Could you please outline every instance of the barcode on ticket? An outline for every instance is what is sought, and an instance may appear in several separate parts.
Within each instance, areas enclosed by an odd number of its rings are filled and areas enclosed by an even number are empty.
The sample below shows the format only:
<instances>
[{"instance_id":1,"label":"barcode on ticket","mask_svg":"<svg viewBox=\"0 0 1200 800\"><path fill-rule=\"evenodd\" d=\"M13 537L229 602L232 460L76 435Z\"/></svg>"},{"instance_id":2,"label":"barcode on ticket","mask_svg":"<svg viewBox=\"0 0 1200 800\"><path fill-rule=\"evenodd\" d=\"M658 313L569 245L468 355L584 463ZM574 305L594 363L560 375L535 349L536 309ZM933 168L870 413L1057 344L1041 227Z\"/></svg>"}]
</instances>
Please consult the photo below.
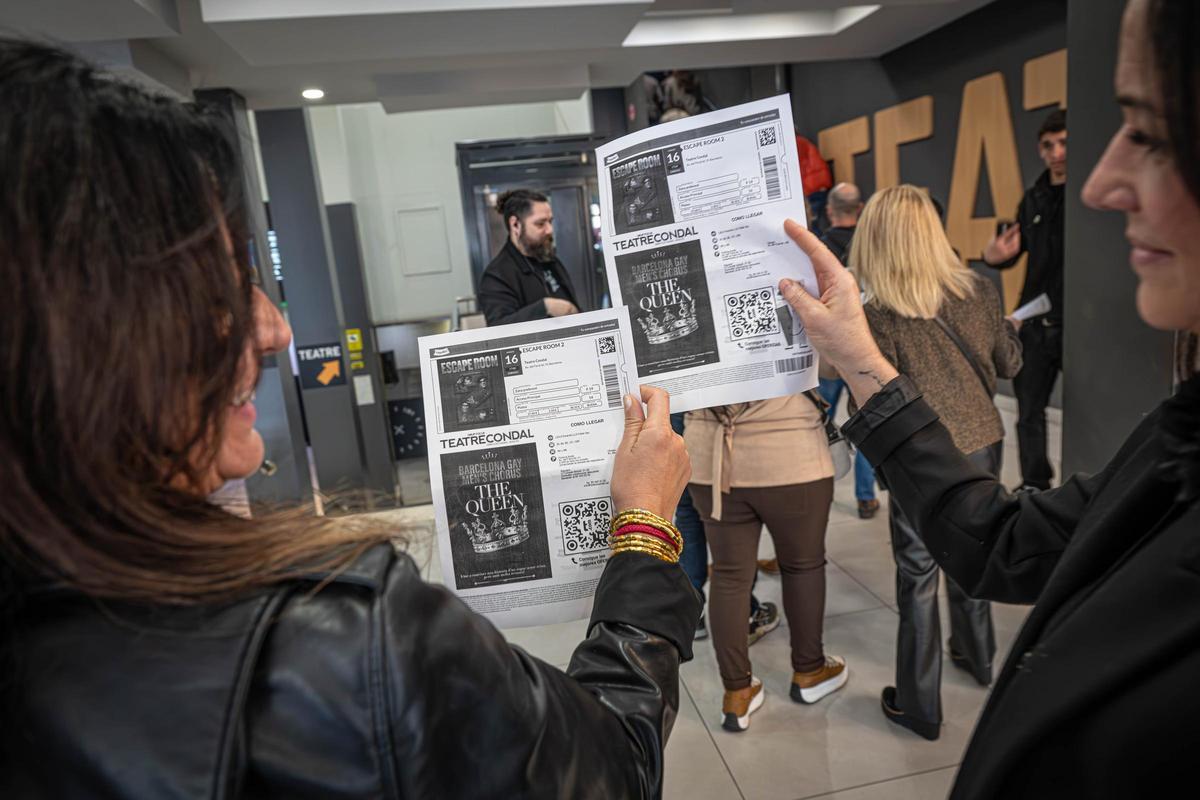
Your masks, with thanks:
<instances>
[{"instance_id":1,"label":"barcode on ticket","mask_svg":"<svg viewBox=\"0 0 1200 800\"><path fill-rule=\"evenodd\" d=\"M762 162L765 180L768 199L778 199L781 195L780 181L776 156L772 155L763 157Z\"/></svg>"},{"instance_id":2,"label":"barcode on ticket","mask_svg":"<svg viewBox=\"0 0 1200 800\"><path fill-rule=\"evenodd\" d=\"M777 374L798 372L812 367L814 359L814 354L807 354L785 359L780 359L776 361L776 370Z\"/></svg>"},{"instance_id":3,"label":"barcode on ticket","mask_svg":"<svg viewBox=\"0 0 1200 800\"><path fill-rule=\"evenodd\" d=\"M622 406L619 377L616 364L602 364L603 377L607 398L608 408L614 408Z\"/></svg>"}]
</instances>

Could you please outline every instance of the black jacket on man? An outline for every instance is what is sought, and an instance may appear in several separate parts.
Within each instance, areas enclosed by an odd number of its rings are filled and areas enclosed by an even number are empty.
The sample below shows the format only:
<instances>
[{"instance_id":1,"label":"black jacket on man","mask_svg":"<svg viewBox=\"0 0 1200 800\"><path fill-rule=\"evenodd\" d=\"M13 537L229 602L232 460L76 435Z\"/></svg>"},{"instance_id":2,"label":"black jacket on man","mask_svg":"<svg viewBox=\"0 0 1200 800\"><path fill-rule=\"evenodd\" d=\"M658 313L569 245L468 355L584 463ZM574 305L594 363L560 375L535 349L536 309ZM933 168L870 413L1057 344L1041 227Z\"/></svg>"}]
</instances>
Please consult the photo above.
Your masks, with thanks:
<instances>
[{"instance_id":1,"label":"black jacket on man","mask_svg":"<svg viewBox=\"0 0 1200 800\"><path fill-rule=\"evenodd\" d=\"M47 798L120 798L124 800L400 798L641 798L661 795L664 745L678 711L680 658L688 659L701 603L681 568L646 555L626 552L612 557L598 583L588 634L563 672L507 643L501 633L442 586L425 583L414 560L384 543L366 551L347 571L284 583L243 600L216 607L183 608L94 601L70 591L49 590L29 599L18 622L20 670L3 675L3 689L19 710L5 716L6 758L0 773L0 797L27 800Z\"/></svg>"},{"instance_id":2,"label":"black jacket on man","mask_svg":"<svg viewBox=\"0 0 1200 800\"><path fill-rule=\"evenodd\" d=\"M1020 250L1015 258L990 266L1002 270L1013 267L1022 253L1028 252L1027 271L1018 305L1024 305L1045 292L1049 297L1051 309L1045 317L1047 322L1061 324L1063 316L1064 210L1064 185L1051 185L1049 170L1045 170L1023 196L1017 211L1017 221L1020 226Z\"/></svg>"},{"instance_id":3,"label":"black jacket on man","mask_svg":"<svg viewBox=\"0 0 1200 800\"><path fill-rule=\"evenodd\" d=\"M938 564L973 598L1034 605L1013 644L968 745L950 797L958 800L1177 796L1196 784L1196 744L1200 739L1200 502L1196 497L1200 468L1200 379L1194 379L1139 425L1108 465L1095 476L1073 477L1055 490L1010 494L994 477L969 464L910 379L900 376L871 398L844 429L909 516Z\"/></svg>"},{"instance_id":4,"label":"black jacket on man","mask_svg":"<svg viewBox=\"0 0 1200 800\"><path fill-rule=\"evenodd\" d=\"M586 310L579 301L565 267L557 258L550 262L537 262L525 257L509 239L482 274L477 295L478 304L489 326L541 319L548 317L543 300L548 296L559 296L570 301L581 310ZM552 295L542 271L543 266L550 269L562 288L561 295Z\"/></svg>"},{"instance_id":5,"label":"black jacket on man","mask_svg":"<svg viewBox=\"0 0 1200 800\"><path fill-rule=\"evenodd\" d=\"M852 241L855 231L855 226L832 226L825 231L821 240L842 264L846 265Z\"/></svg>"}]
</instances>

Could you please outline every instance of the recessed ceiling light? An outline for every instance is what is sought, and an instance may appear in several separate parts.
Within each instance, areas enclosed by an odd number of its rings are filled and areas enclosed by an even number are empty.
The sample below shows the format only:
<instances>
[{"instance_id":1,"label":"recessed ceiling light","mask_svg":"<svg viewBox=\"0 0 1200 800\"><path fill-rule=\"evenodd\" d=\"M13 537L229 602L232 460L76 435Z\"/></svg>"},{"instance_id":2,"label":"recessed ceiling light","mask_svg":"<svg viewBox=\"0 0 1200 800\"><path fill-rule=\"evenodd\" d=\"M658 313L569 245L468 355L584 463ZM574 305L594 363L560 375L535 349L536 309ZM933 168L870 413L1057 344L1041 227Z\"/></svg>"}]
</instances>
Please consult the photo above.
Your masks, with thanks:
<instances>
[{"instance_id":1,"label":"recessed ceiling light","mask_svg":"<svg viewBox=\"0 0 1200 800\"><path fill-rule=\"evenodd\" d=\"M325 97L325 92L319 88L306 88L301 93L303 98L309 100L319 100Z\"/></svg>"}]
</instances>

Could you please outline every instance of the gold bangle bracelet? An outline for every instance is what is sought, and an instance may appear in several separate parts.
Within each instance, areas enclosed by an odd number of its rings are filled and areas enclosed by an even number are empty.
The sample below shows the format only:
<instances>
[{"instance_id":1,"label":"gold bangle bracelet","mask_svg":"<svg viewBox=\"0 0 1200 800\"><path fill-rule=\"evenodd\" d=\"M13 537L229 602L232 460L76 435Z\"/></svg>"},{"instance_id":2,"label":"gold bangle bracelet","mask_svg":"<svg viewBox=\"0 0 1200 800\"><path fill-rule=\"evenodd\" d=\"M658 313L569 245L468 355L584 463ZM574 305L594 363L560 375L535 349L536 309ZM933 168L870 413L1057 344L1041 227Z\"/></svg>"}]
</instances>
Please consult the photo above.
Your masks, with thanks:
<instances>
[{"instance_id":1,"label":"gold bangle bracelet","mask_svg":"<svg viewBox=\"0 0 1200 800\"><path fill-rule=\"evenodd\" d=\"M644 543L652 543L664 546L674 551L678 552L682 551L682 543L673 541L668 542L661 538L645 532L636 531L608 537L610 545L614 545L619 542L624 540L629 541L640 541Z\"/></svg>"},{"instance_id":2,"label":"gold bangle bracelet","mask_svg":"<svg viewBox=\"0 0 1200 800\"><path fill-rule=\"evenodd\" d=\"M654 526L647 525L644 523L639 523L663 534L675 548L681 550L684 544L681 536L673 534L671 531L666 531ZM622 537L635 535L656 537L644 531L631 531L620 535ZM615 531L610 534L610 539L617 538L618 534ZM624 523L627 525L631 523Z\"/></svg>"},{"instance_id":3,"label":"gold bangle bracelet","mask_svg":"<svg viewBox=\"0 0 1200 800\"><path fill-rule=\"evenodd\" d=\"M680 552L680 548L668 543L657 537L648 534L635 532L620 535L617 537L610 537L610 546L616 547L624 543L635 543L643 545L661 547L669 551L676 553Z\"/></svg>"},{"instance_id":4,"label":"gold bangle bracelet","mask_svg":"<svg viewBox=\"0 0 1200 800\"><path fill-rule=\"evenodd\" d=\"M676 544L682 546L682 535L674 524L658 515L641 509L627 509L614 517L610 526L610 532L615 533L619 528L629 524L643 524L661 531L668 535Z\"/></svg>"},{"instance_id":5,"label":"gold bangle bracelet","mask_svg":"<svg viewBox=\"0 0 1200 800\"><path fill-rule=\"evenodd\" d=\"M634 545L656 549L677 559L680 555L681 551L652 536L635 534L624 534L610 543L614 550Z\"/></svg>"},{"instance_id":6,"label":"gold bangle bracelet","mask_svg":"<svg viewBox=\"0 0 1200 800\"><path fill-rule=\"evenodd\" d=\"M626 545L619 548L614 548L613 554L624 552L640 552L651 556L668 563L678 563L678 559L669 555L661 550L635 545Z\"/></svg>"},{"instance_id":7,"label":"gold bangle bracelet","mask_svg":"<svg viewBox=\"0 0 1200 800\"><path fill-rule=\"evenodd\" d=\"M617 527L628 522L643 522L675 531L675 527L671 520L666 519L656 513L640 508L630 508L619 512L613 519L612 524Z\"/></svg>"}]
</instances>

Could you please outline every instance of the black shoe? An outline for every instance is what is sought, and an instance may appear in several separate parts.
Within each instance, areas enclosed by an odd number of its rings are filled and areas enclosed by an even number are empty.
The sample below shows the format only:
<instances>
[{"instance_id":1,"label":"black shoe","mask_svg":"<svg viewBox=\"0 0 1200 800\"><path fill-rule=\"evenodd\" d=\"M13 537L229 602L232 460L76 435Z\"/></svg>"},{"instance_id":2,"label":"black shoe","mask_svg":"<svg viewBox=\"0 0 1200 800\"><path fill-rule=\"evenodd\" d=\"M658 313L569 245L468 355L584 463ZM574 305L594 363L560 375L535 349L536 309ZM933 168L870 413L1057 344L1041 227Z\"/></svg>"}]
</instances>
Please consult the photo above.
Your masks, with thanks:
<instances>
[{"instance_id":1,"label":"black shoe","mask_svg":"<svg viewBox=\"0 0 1200 800\"><path fill-rule=\"evenodd\" d=\"M761 602L757 612L749 619L748 645L752 645L768 633L778 627L780 621L777 605L771 602Z\"/></svg>"},{"instance_id":2,"label":"black shoe","mask_svg":"<svg viewBox=\"0 0 1200 800\"><path fill-rule=\"evenodd\" d=\"M883 689L881 696L881 705L884 715L890 721L908 729L929 741L936 741L940 736L940 724L918 719L904 713L896 707L896 687L888 686Z\"/></svg>"},{"instance_id":3,"label":"black shoe","mask_svg":"<svg viewBox=\"0 0 1200 800\"><path fill-rule=\"evenodd\" d=\"M992 669L990 664L985 668L977 671L965 656L958 653L950 646L949 651L950 658L953 665L971 675L977 683L986 688L991 685L992 677Z\"/></svg>"},{"instance_id":4,"label":"black shoe","mask_svg":"<svg viewBox=\"0 0 1200 800\"><path fill-rule=\"evenodd\" d=\"M704 616L701 616L698 622L695 630L694 639L696 641L707 639L709 638L709 633L706 626L706 622Z\"/></svg>"}]
</instances>

